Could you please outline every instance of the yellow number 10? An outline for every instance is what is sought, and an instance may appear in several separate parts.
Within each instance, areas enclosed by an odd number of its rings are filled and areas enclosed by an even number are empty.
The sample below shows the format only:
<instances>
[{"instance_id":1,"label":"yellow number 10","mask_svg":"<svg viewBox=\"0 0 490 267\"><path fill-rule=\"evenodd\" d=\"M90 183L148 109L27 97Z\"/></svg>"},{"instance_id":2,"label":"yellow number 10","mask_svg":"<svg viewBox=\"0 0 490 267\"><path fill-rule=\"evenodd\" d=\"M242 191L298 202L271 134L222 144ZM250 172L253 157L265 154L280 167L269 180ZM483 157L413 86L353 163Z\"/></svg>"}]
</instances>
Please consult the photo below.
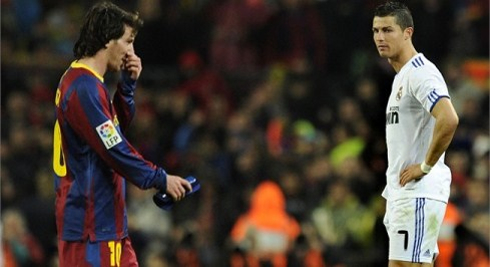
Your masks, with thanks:
<instances>
[{"instance_id":1,"label":"yellow number 10","mask_svg":"<svg viewBox=\"0 0 490 267\"><path fill-rule=\"evenodd\" d=\"M58 121L56 121L55 124L53 138L54 136L53 143L53 169L56 175L60 177L65 177L67 173L67 170L63 153L62 149L61 138L61 132L60 127Z\"/></svg>"},{"instance_id":2,"label":"yellow number 10","mask_svg":"<svg viewBox=\"0 0 490 267\"><path fill-rule=\"evenodd\" d=\"M120 266L121 250L121 242L109 241L108 244L108 246L110 250L110 262L111 266L115 266L119 267Z\"/></svg>"}]
</instances>

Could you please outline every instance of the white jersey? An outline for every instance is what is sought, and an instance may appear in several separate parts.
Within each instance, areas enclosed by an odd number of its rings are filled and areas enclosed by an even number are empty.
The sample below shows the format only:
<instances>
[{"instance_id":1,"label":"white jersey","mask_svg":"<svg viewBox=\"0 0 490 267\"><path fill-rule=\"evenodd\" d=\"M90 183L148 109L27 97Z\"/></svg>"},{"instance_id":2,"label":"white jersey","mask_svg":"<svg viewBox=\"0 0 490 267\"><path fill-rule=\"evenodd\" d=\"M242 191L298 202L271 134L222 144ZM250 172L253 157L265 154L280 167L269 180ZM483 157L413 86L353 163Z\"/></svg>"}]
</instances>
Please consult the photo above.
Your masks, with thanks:
<instances>
[{"instance_id":1,"label":"white jersey","mask_svg":"<svg viewBox=\"0 0 490 267\"><path fill-rule=\"evenodd\" d=\"M449 97L448 90L442 75L434 64L425 58L423 54L419 53L412 58L406 63L395 77L386 110L386 138L388 154L387 184L382 194L385 199L394 200L408 198L428 198L442 201L447 203L449 197L451 178L450 169L444 163L445 153L441 156L430 172L418 181L412 181L403 187L399 183L401 171L409 165L423 162L432 139L436 119L430 113L437 102L443 97Z\"/></svg>"}]
</instances>

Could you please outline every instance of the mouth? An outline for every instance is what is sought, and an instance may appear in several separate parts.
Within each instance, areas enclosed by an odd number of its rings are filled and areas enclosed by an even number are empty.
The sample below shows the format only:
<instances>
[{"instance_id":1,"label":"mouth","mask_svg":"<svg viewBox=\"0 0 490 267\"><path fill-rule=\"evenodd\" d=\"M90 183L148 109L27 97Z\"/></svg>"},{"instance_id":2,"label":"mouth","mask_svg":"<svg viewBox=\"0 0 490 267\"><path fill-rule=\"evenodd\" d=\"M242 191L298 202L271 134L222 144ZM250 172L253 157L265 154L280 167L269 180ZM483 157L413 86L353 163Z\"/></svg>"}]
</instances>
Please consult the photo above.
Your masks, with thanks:
<instances>
[{"instance_id":1,"label":"mouth","mask_svg":"<svg viewBox=\"0 0 490 267\"><path fill-rule=\"evenodd\" d=\"M386 45L378 45L377 47L379 51L387 50L388 48L388 46Z\"/></svg>"}]
</instances>

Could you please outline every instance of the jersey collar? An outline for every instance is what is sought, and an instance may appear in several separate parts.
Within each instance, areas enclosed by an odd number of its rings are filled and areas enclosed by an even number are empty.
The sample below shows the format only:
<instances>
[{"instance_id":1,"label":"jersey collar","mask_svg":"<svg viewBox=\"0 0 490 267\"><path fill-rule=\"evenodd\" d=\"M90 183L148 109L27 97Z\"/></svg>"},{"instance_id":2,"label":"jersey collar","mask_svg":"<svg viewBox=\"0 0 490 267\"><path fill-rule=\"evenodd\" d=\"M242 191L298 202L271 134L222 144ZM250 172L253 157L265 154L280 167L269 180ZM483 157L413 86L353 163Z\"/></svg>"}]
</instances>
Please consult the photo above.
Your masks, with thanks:
<instances>
[{"instance_id":1,"label":"jersey collar","mask_svg":"<svg viewBox=\"0 0 490 267\"><path fill-rule=\"evenodd\" d=\"M102 82L104 82L104 78L94 70L85 64L81 63L77 61L73 61L70 66L70 67L75 68L82 68L86 69L92 73L95 76Z\"/></svg>"}]
</instances>

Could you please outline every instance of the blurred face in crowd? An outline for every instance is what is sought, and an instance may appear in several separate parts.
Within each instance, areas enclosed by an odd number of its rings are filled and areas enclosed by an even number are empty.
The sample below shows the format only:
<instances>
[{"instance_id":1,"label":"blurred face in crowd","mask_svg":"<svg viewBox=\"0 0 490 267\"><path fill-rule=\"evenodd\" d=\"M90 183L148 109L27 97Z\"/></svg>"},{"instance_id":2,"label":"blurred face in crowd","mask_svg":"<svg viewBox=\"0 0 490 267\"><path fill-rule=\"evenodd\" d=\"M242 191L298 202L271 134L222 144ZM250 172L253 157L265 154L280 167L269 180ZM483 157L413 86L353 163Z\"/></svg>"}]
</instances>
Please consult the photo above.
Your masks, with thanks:
<instances>
[{"instance_id":1,"label":"blurred face in crowd","mask_svg":"<svg viewBox=\"0 0 490 267\"><path fill-rule=\"evenodd\" d=\"M383 17L375 16L373 20L373 25L372 29L373 33L373 38L378 51L381 57L385 58L392 59L396 58L401 52L403 48L406 44L410 42L410 38L413 31L413 27L408 27L404 30L398 25L396 21L396 17L392 16L387 16Z\"/></svg>"},{"instance_id":2,"label":"blurred face in crowd","mask_svg":"<svg viewBox=\"0 0 490 267\"><path fill-rule=\"evenodd\" d=\"M111 40L107 45L108 63L108 69L112 71L118 71L124 68L126 58L129 53L134 53L134 49L133 45L135 38L135 34L133 29L129 26L125 26L125 30L123 35L118 39Z\"/></svg>"}]
</instances>

